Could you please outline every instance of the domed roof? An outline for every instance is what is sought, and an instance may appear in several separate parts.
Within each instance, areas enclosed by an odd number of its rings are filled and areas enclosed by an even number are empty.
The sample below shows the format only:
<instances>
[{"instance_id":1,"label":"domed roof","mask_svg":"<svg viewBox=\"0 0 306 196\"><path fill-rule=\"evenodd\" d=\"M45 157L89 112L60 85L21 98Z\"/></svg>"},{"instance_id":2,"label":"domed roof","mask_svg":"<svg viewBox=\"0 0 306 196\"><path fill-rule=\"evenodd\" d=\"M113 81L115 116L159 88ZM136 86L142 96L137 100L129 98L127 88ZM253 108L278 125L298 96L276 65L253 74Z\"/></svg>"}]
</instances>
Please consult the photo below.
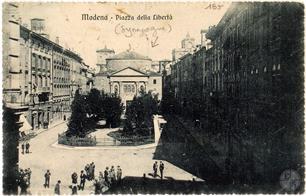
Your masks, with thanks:
<instances>
[{"instance_id":1,"label":"domed roof","mask_svg":"<svg viewBox=\"0 0 306 196\"><path fill-rule=\"evenodd\" d=\"M152 61L151 60L149 57L141 55L133 51L132 51L126 50L128 51L125 51L111 57L107 58L109 60L148 60Z\"/></svg>"}]
</instances>

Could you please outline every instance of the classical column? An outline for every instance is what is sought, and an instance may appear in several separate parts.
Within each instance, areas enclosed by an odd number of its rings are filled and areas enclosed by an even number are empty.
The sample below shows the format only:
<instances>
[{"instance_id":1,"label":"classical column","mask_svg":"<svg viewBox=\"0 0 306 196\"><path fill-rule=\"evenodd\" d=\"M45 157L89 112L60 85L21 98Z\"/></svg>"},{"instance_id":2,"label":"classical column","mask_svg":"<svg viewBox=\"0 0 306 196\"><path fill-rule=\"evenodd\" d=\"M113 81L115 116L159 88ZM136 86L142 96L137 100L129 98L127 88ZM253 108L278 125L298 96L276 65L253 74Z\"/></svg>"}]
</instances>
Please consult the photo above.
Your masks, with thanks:
<instances>
[{"instance_id":1,"label":"classical column","mask_svg":"<svg viewBox=\"0 0 306 196\"><path fill-rule=\"evenodd\" d=\"M148 81L145 81L144 83L145 93L149 92L148 91L147 87L148 89Z\"/></svg>"},{"instance_id":2,"label":"classical column","mask_svg":"<svg viewBox=\"0 0 306 196\"><path fill-rule=\"evenodd\" d=\"M135 81L136 92L136 96L138 96L139 88L138 90L139 86L139 81L137 81L136 83Z\"/></svg>"},{"instance_id":3,"label":"classical column","mask_svg":"<svg viewBox=\"0 0 306 196\"><path fill-rule=\"evenodd\" d=\"M118 95L119 93L119 97L122 97L123 95L122 91L123 89L122 81L120 81L119 84L119 90L118 88L119 92Z\"/></svg>"},{"instance_id":4,"label":"classical column","mask_svg":"<svg viewBox=\"0 0 306 196\"><path fill-rule=\"evenodd\" d=\"M110 95L112 93L112 89L113 83L112 81L109 82L110 88Z\"/></svg>"}]
</instances>

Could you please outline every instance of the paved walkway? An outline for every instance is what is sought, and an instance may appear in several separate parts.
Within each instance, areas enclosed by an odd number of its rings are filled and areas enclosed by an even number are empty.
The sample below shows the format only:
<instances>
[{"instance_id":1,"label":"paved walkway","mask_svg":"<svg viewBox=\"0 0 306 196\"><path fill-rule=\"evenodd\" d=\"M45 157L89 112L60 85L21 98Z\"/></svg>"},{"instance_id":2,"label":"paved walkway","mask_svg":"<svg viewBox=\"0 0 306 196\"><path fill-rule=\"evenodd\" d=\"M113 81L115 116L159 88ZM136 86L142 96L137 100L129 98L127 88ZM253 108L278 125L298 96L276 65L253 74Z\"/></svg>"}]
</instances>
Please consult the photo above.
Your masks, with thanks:
<instances>
[{"instance_id":1,"label":"paved walkway","mask_svg":"<svg viewBox=\"0 0 306 196\"><path fill-rule=\"evenodd\" d=\"M30 193L35 194L53 194L54 186L57 180L62 180L62 194L71 194L69 187L71 184L71 174L76 171L78 175L87 163L94 162L96 166L96 173L104 170L106 166L115 166L120 165L123 171L123 176L141 177L145 173L147 174L152 172L153 157L155 152L155 147L142 149L117 148L113 149L89 148L80 150L78 149L74 149L54 148L53 144L57 141L58 134L64 132L67 128L66 124L64 123L47 130L38 135L30 141L31 146L30 153L24 155L20 153L19 158L20 162L19 164L20 168L31 168L32 171ZM181 169L166 161L164 161L165 165L165 176L170 176L176 180L192 180L195 176ZM49 189L43 188L44 180L44 174L48 168L51 173L51 185ZM92 194L94 189L92 183L87 181L85 190L77 193L80 194Z\"/></svg>"}]
</instances>

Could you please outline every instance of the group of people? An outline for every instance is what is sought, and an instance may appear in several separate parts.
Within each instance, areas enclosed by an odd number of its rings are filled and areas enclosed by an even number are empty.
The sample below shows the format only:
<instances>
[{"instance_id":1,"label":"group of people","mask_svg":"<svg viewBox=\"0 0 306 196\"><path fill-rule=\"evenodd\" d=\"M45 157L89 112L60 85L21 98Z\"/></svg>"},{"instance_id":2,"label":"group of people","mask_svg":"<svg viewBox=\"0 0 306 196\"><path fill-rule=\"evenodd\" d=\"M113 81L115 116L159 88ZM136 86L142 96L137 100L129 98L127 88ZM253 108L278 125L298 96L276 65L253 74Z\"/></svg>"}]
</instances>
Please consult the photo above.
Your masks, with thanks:
<instances>
[{"instance_id":1,"label":"group of people","mask_svg":"<svg viewBox=\"0 0 306 196\"><path fill-rule=\"evenodd\" d=\"M95 166L94 162L91 163L86 165L84 169L86 173L87 180L91 181L92 180L95 178L95 174L94 176L95 170Z\"/></svg>"},{"instance_id":2,"label":"group of people","mask_svg":"<svg viewBox=\"0 0 306 196\"><path fill-rule=\"evenodd\" d=\"M76 195L78 190L84 190L86 180L90 181L90 180L94 179L95 195L96 194L101 194L105 190L106 190L115 184L119 184L122 179L122 170L119 165L115 170L115 166L107 167L103 172L99 172L98 178L94 178L95 166L93 162L85 166L85 171L81 169L80 176L80 181L78 181L78 174L75 172L72 173L71 178L72 185L68 187L70 187L72 191L72 195ZM18 184L21 189L21 194L27 194L27 188L30 186L31 172L30 168L23 170L22 168L18 173ZM43 186L46 188L50 188L51 174L49 168L44 174L44 182ZM59 195L61 194L61 180L58 180L54 188L54 194Z\"/></svg>"},{"instance_id":3,"label":"group of people","mask_svg":"<svg viewBox=\"0 0 306 196\"><path fill-rule=\"evenodd\" d=\"M27 190L30 185L31 176L31 172L32 173L30 168L28 168L24 170L22 169L19 170L18 175L17 182L20 188L21 192L21 194L27 194Z\"/></svg>"},{"instance_id":4,"label":"group of people","mask_svg":"<svg viewBox=\"0 0 306 196\"><path fill-rule=\"evenodd\" d=\"M156 178L157 177L158 169L158 163L156 160L155 163L153 165L153 177ZM161 160L159 166L160 174L160 178L163 179L164 168L164 164Z\"/></svg>"},{"instance_id":5,"label":"group of people","mask_svg":"<svg viewBox=\"0 0 306 196\"><path fill-rule=\"evenodd\" d=\"M117 170L116 171L114 166L111 166L111 168L107 167L106 168L103 173L101 172L99 172L99 178L95 180L94 184L95 190L95 194L101 194L105 188L110 188L112 185L120 183L122 179L122 170L120 166L117 166Z\"/></svg>"},{"instance_id":6,"label":"group of people","mask_svg":"<svg viewBox=\"0 0 306 196\"><path fill-rule=\"evenodd\" d=\"M26 154L30 153L29 149L30 151L30 146L29 142L23 142L21 145L22 150L22 154L26 153Z\"/></svg>"}]
</instances>

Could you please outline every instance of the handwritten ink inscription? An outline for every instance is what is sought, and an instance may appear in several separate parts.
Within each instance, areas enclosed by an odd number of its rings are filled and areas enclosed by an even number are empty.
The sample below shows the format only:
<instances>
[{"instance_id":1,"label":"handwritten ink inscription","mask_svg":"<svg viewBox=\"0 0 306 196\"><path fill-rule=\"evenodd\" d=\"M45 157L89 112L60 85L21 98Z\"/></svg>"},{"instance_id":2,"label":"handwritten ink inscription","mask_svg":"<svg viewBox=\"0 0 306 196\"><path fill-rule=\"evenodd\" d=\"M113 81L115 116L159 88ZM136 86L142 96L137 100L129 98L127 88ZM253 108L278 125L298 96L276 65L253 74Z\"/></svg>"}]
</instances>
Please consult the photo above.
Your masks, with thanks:
<instances>
[{"instance_id":1,"label":"handwritten ink inscription","mask_svg":"<svg viewBox=\"0 0 306 196\"><path fill-rule=\"evenodd\" d=\"M224 5L219 3L209 3L209 5L204 9L216 10L220 10Z\"/></svg>"},{"instance_id":2,"label":"handwritten ink inscription","mask_svg":"<svg viewBox=\"0 0 306 196\"><path fill-rule=\"evenodd\" d=\"M118 35L122 35L127 38L135 37L136 36L142 38L140 37L145 37L147 41L149 41L151 45L151 47L155 47L159 45L158 43L159 35L159 34L164 33L170 33L172 30L172 28L170 24L166 24L162 26L158 26L138 27L131 27L121 23L118 23L115 27L115 34Z\"/></svg>"}]
</instances>

